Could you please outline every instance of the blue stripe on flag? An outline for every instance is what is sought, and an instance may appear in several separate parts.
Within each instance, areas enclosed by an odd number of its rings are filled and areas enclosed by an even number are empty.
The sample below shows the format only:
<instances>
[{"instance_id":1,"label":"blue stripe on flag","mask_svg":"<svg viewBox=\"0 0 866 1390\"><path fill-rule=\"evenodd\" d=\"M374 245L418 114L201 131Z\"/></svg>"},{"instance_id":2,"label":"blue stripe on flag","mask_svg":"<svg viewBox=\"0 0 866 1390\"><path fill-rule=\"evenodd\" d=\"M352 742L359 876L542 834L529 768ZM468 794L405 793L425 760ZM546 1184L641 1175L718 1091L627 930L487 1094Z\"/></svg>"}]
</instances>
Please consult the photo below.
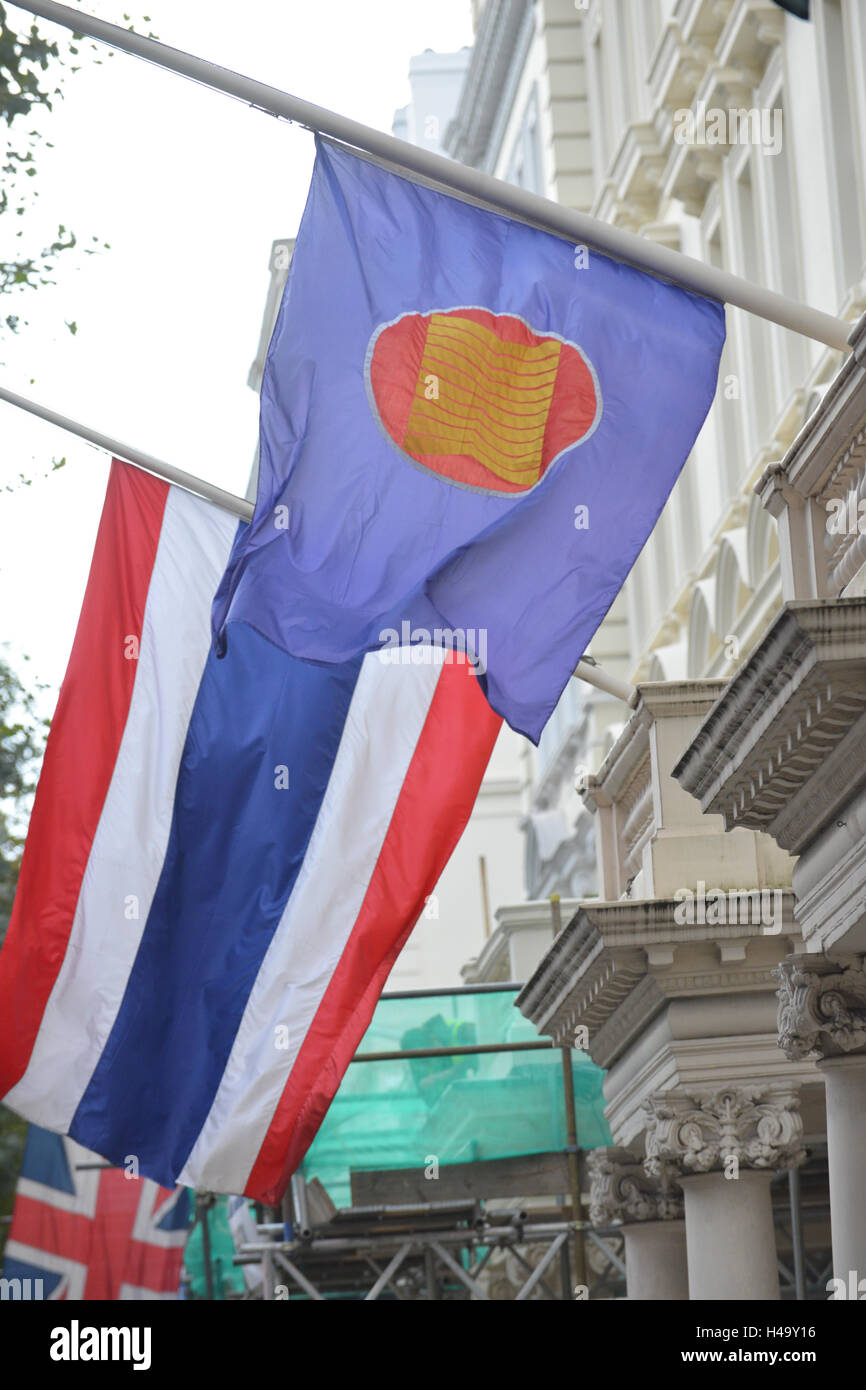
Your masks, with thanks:
<instances>
[{"instance_id":1,"label":"blue stripe on flag","mask_svg":"<svg viewBox=\"0 0 866 1390\"><path fill-rule=\"evenodd\" d=\"M291 658L251 629L237 627L223 660L209 654L190 724L178 779L171 832L163 869L118 1016L70 1127L73 1138L119 1165L135 1154L142 1174L172 1187L206 1119L259 968L296 881L331 773L360 667L360 657L342 665L314 665ZM128 928L122 899L118 905L118 932ZM282 766L288 770L288 788L276 788Z\"/></svg>"}]
</instances>

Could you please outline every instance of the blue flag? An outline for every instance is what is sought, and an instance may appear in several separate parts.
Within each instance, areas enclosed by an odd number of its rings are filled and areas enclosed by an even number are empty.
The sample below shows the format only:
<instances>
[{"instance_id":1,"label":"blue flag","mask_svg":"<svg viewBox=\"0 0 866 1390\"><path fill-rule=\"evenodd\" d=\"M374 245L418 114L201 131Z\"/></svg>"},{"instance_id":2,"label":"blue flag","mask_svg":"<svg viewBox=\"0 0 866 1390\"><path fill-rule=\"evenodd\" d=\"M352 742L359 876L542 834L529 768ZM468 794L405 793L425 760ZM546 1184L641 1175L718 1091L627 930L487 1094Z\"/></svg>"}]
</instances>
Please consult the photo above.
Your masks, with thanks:
<instances>
[{"instance_id":1,"label":"blue flag","mask_svg":"<svg viewBox=\"0 0 866 1390\"><path fill-rule=\"evenodd\" d=\"M228 624L244 622L295 657L332 664L380 647L383 659L423 661L432 643L465 652L495 711L536 742L577 663L620 589L687 458L713 398L725 332L724 307L584 248L407 179L329 142L319 140L312 183L261 386L259 489L252 524L239 534L212 611L216 650L225 650Z\"/></svg>"}]
</instances>

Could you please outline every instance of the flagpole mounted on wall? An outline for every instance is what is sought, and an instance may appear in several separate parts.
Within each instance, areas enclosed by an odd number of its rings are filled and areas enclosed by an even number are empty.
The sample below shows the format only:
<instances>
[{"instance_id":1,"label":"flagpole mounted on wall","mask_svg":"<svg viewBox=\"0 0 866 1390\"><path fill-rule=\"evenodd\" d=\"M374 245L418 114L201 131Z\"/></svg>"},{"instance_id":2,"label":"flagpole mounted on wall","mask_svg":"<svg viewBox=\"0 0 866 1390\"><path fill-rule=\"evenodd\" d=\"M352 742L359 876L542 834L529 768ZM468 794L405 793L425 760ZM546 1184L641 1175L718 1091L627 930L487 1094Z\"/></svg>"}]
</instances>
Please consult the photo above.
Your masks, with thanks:
<instances>
[{"instance_id":1,"label":"flagpole mounted on wall","mask_svg":"<svg viewBox=\"0 0 866 1390\"><path fill-rule=\"evenodd\" d=\"M82 424L39 403L29 399L0 385L0 399L75 435L111 455L143 469L168 482L209 501L245 521L252 519L254 507L252 503L209 482Z\"/></svg>"},{"instance_id":2,"label":"flagpole mounted on wall","mask_svg":"<svg viewBox=\"0 0 866 1390\"><path fill-rule=\"evenodd\" d=\"M735 306L835 349L848 352L852 324L664 246L490 176L478 170L416 146L196 56L50 0L20 4L18 8L236 98L253 107L325 135L392 164L397 171L433 181L448 192L480 202L495 211L528 222L552 234L589 247L704 296Z\"/></svg>"},{"instance_id":3,"label":"flagpole mounted on wall","mask_svg":"<svg viewBox=\"0 0 866 1390\"><path fill-rule=\"evenodd\" d=\"M578 663L573 674L575 678L579 679L612 696L630 705L635 705L638 693L636 687L607 671L591 658L582 658Z\"/></svg>"}]
</instances>

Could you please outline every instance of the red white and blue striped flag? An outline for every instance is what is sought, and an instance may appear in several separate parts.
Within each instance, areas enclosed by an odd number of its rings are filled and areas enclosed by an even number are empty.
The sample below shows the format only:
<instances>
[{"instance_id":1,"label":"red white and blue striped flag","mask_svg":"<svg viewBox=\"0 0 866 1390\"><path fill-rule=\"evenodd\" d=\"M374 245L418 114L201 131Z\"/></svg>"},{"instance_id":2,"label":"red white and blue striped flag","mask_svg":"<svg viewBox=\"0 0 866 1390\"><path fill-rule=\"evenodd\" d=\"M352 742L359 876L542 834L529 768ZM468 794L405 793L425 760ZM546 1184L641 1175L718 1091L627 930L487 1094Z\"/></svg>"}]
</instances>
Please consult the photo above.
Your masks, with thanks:
<instances>
[{"instance_id":1,"label":"red white and blue striped flag","mask_svg":"<svg viewBox=\"0 0 866 1390\"><path fill-rule=\"evenodd\" d=\"M373 652L340 664L318 665L295 659L243 625L222 661L210 649L210 609L237 530L234 520L207 503L115 460L76 637L45 754L12 918L0 957L0 1095L13 1110L122 1166L134 1155L141 1174L169 1188L177 1182L276 1202L302 1158L365 1030L384 982L466 823L500 725L465 658L432 649L394 665Z\"/></svg>"}]
</instances>

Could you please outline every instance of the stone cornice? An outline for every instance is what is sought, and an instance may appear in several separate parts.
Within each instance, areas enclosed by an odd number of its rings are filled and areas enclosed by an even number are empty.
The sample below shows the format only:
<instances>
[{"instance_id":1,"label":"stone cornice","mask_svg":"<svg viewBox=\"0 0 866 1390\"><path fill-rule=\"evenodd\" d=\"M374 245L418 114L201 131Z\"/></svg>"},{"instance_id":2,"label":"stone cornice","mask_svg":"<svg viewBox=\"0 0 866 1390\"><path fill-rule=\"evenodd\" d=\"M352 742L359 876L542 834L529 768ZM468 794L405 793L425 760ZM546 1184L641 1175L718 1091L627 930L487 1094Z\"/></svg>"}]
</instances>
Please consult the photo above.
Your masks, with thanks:
<instances>
[{"instance_id":1,"label":"stone cornice","mask_svg":"<svg viewBox=\"0 0 866 1390\"><path fill-rule=\"evenodd\" d=\"M597 926L599 906L585 904L564 928L517 999L516 1004L541 1032L547 1033L560 1042L570 1043L577 1023L586 1024L591 1030L596 1022L601 1022L610 1006L623 999L646 972L645 955L635 942L627 946L623 943L615 954L608 948ZM587 992L591 998L601 994L600 1012L592 1008L592 1022L582 1016ZM601 908L618 909L621 904L603 904Z\"/></svg>"},{"instance_id":2,"label":"stone cornice","mask_svg":"<svg viewBox=\"0 0 866 1390\"><path fill-rule=\"evenodd\" d=\"M665 1006L665 995L654 978L648 973L640 978L631 991L590 1038L592 1061L605 1069L643 1035L652 1022Z\"/></svg>"},{"instance_id":3,"label":"stone cornice","mask_svg":"<svg viewBox=\"0 0 866 1390\"><path fill-rule=\"evenodd\" d=\"M775 973L780 983L778 1023L780 1047L791 1060L797 1061L807 1057L824 1059L866 1049L866 973L863 956L841 958L834 960L819 956L793 956L779 964Z\"/></svg>"},{"instance_id":4,"label":"stone cornice","mask_svg":"<svg viewBox=\"0 0 866 1390\"><path fill-rule=\"evenodd\" d=\"M766 1087L730 1087L714 1092L668 1092L648 1098L646 1109L647 1120L645 1170L653 1178L670 1182L692 1174L723 1170L734 1159L739 1166L757 1169L794 1167L806 1156L801 1143L802 1127L798 1098L791 1086L777 1085Z\"/></svg>"},{"instance_id":5,"label":"stone cornice","mask_svg":"<svg viewBox=\"0 0 866 1390\"><path fill-rule=\"evenodd\" d=\"M727 682L721 679L645 682L638 687L639 701L638 710L645 710L651 718L692 715L703 706L710 709L724 689Z\"/></svg>"},{"instance_id":6,"label":"stone cornice","mask_svg":"<svg viewBox=\"0 0 866 1390\"><path fill-rule=\"evenodd\" d=\"M782 847L796 854L818 832L866 774L866 765L855 757L863 748L866 729L854 729L866 709L866 598L816 601L796 601L786 604L759 647L735 675L673 770L673 775L700 803L703 811L722 814L727 830L740 825L770 833Z\"/></svg>"},{"instance_id":7,"label":"stone cornice","mask_svg":"<svg viewBox=\"0 0 866 1390\"><path fill-rule=\"evenodd\" d=\"M721 922L677 921L675 915L684 912L682 902L657 900L584 903L557 938L515 1002L538 1029L561 1045L570 1045L579 1026L589 1029L591 1054L595 1061L600 1032L620 1010L635 1002L638 1016L628 1025L629 1033L646 1023L671 998L706 993L764 990L772 987L772 969L790 941L800 942L799 932L793 920L793 894L781 891L782 921L773 931L752 922ZM738 894L738 915L742 915L748 895ZM770 940L773 946L759 948L757 943ZM653 986L641 984L650 975Z\"/></svg>"}]
</instances>

